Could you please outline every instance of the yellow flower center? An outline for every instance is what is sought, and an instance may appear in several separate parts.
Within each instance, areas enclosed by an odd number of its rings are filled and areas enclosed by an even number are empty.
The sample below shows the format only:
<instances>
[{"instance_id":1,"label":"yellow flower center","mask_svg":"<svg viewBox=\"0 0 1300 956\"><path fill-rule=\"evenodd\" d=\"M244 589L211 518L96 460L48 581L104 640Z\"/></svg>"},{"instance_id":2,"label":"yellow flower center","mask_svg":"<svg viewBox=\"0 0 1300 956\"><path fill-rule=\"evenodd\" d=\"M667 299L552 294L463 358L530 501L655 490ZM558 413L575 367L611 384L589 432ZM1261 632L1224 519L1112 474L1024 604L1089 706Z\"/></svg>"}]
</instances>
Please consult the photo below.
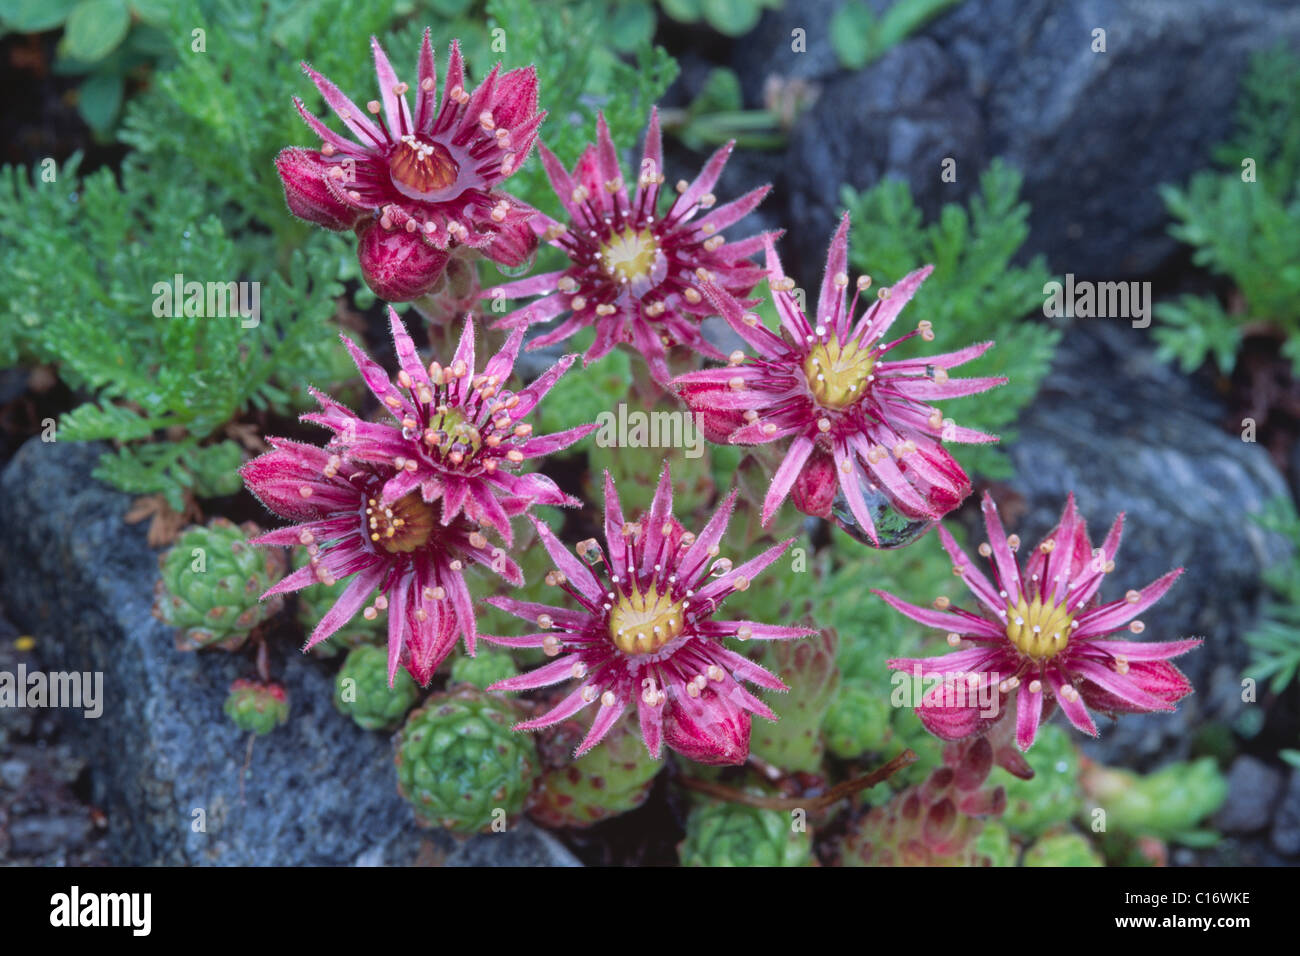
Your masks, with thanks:
<instances>
[{"instance_id":1,"label":"yellow flower center","mask_svg":"<svg viewBox=\"0 0 1300 956\"><path fill-rule=\"evenodd\" d=\"M1064 606L1045 601L1037 595L1031 603L1027 603L1022 595L1017 605L1008 605L1006 635L1017 649L1035 661L1047 661L1067 648L1072 628L1073 615Z\"/></svg>"},{"instance_id":2,"label":"yellow flower center","mask_svg":"<svg viewBox=\"0 0 1300 956\"><path fill-rule=\"evenodd\" d=\"M804 369L809 388L817 402L823 407L834 410L842 410L849 407L864 394L867 381L875 365L875 358L869 348L863 348L852 342L842 347L833 333L828 342L816 344L805 360Z\"/></svg>"},{"instance_id":3,"label":"yellow flower center","mask_svg":"<svg viewBox=\"0 0 1300 956\"><path fill-rule=\"evenodd\" d=\"M472 457L482 446L483 440L479 429L458 409L448 408L431 419L425 434L425 443L432 449L436 449L444 458L456 451L464 458Z\"/></svg>"},{"instance_id":4,"label":"yellow flower center","mask_svg":"<svg viewBox=\"0 0 1300 956\"><path fill-rule=\"evenodd\" d=\"M365 527L371 541L379 545L390 553L411 552L424 545L429 541L437 520L435 509L423 500L419 492L415 491L389 505L383 505L375 498L369 498L365 512Z\"/></svg>"},{"instance_id":5,"label":"yellow flower center","mask_svg":"<svg viewBox=\"0 0 1300 956\"><path fill-rule=\"evenodd\" d=\"M630 593L621 595L611 610L608 626L611 639L620 650L628 654L647 654L661 649L682 632L684 624L682 603L672 601L668 595L652 590L642 593L636 588Z\"/></svg>"},{"instance_id":6,"label":"yellow flower center","mask_svg":"<svg viewBox=\"0 0 1300 956\"><path fill-rule=\"evenodd\" d=\"M649 275L655 262L658 245L649 230L636 231L629 227L620 234L615 234L600 250L606 271L620 282L627 282Z\"/></svg>"},{"instance_id":7,"label":"yellow flower center","mask_svg":"<svg viewBox=\"0 0 1300 956\"><path fill-rule=\"evenodd\" d=\"M445 147L438 143L425 142L408 133L401 138L389 161L390 174L393 180L417 193L424 194L444 190L455 183L459 172L459 167Z\"/></svg>"}]
</instances>

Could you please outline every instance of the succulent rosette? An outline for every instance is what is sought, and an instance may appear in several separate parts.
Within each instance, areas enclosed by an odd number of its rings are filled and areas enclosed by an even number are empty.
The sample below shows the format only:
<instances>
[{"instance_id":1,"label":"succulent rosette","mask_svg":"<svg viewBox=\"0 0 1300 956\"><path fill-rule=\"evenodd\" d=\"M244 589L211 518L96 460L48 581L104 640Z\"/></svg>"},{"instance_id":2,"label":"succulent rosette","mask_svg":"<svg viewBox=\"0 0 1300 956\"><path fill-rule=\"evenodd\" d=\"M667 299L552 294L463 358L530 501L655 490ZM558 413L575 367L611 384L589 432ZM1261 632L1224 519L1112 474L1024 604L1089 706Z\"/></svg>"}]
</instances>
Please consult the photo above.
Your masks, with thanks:
<instances>
[{"instance_id":1,"label":"succulent rosette","mask_svg":"<svg viewBox=\"0 0 1300 956\"><path fill-rule=\"evenodd\" d=\"M686 373L671 384L692 411L701 412L706 436L715 441L747 445L791 441L765 497L761 517L765 526L793 489L797 505L821 516L829 514L837 484L853 517L875 543L879 539L864 491L883 496L905 516L934 521L957 506L970 492L970 480L942 441L993 442L997 437L953 424L931 402L979 393L1006 382L1004 378L949 378L948 370L980 357L993 343L988 341L945 354L905 360L885 360L888 351L917 335L933 339L930 323L922 320L915 330L885 342L885 335L933 268L928 266L910 273L891 288L880 290L874 302L855 320L858 298L871 285L868 276L859 278L852 301L848 300L847 258L849 218L846 213L832 240L816 310L809 316L799 307L769 236L766 240L766 263L781 330L774 334L726 290L710 283L703 286L712 304L755 353L733 352L726 367Z\"/></svg>"},{"instance_id":2,"label":"succulent rosette","mask_svg":"<svg viewBox=\"0 0 1300 956\"><path fill-rule=\"evenodd\" d=\"M588 146L570 173L542 143L538 150L552 186L568 216L567 225L538 213L528 222L534 232L566 254L570 264L563 270L540 274L488 290L488 297L542 297L501 319L497 326L511 328L548 322L567 312L569 318L530 342L530 350L561 341L586 327L595 328L595 337L583 360L588 364L602 358L619 343L627 343L645 358L653 378L661 384L669 380L667 349L678 344L720 360L724 357L701 336L700 322L714 311L701 294L698 284L707 280L737 296L745 296L765 274L748 257L762 249L763 235L728 243L721 233L756 208L771 187L763 186L717 208L713 190L731 153L732 142L717 150L693 182L678 181L674 198L665 213L659 213L661 187L665 181L658 114L652 109L635 190L630 194L603 115L598 118L597 144Z\"/></svg>"},{"instance_id":3,"label":"succulent rosette","mask_svg":"<svg viewBox=\"0 0 1300 956\"><path fill-rule=\"evenodd\" d=\"M546 579L566 591L579 606L574 610L496 596L489 602L536 625L538 632L520 637L483 637L505 646L539 648L554 660L531 672L492 684L491 690L523 691L575 679L578 685L548 712L517 725L525 731L557 724L595 703L598 712L574 755L580 756L599 743L631 704L636 707L641 734L650 755L658 758L664 745L700 763L737 764L748 756L751 713L775 721L771 709L742 686L745 681L774 690L787 689L779 678L723 644L724 638L780 640L799 638L813 631L743 620L719 622L712 617L729 594L749 588L752 579L785 552L793 538L738 566L719 556L719 545L735 502L735 491L725 500L697 538L673 517L671 476L665 466L649 512L639 521L626 521L611 477L605 474L605 550L593 539L580 543L576 558L543 523L534 520L542 542L557 567Z\"/></svg>"},{"instance_id":4,"label":"succulent rosette","mask_svg":"<svg viewBox=\"0 0 1300 956\"><path fill-rule=\"evenodd\" d=\"M1147 643L1111 636L1126 626L1135 635L1146 629L1137 616L1157 602L1183 571L1179 567L1140 590L1128 590L1122 599L1102 604L1097 595L1107 574L1114 570L1124 517L1118 516L1101 547L1094 550L1071 494L1059 524L1034 550L1022 571L1018 561L1019 537L1006 535L992 498L986 494L982 503L988 539L978 550L991 564L992 578L985 576L941 525L937 531L957 573L981 605L981 614L949 607L947 598L937 599L934 609L918 607L887 593L874 591L892 607L919 623L945 631L955 652L936 657L889 660L889 667L919 675L927 687L915 711L929 731L942 739L957 740L981 732L1007 715L1014 699L1017 747L1028 751L1042 721L1058 703L1074 727L1095 737L1098 732L1088 708L1110 714L1173 711L1177 702L1192 691L1191 683L1169 660L1202 644L1200 638Z\"/></svg>"},{"instance_id":5,"label":"succulent rosette","mask_svg":"<svg viewBox=\"0 0 1300 956\"><path fill-rule=\"evenodd\" d=\"M425 31L419 58L413 112L407 100L408 84L399 80L385 52L371 37L380 97L359 108L330 81L305 63L302 67L353 138L336 133L295 98L296 108L323 143L320 151L294 147L282 151L276 162L290 209L298 217L337 231L357 229L359 258L367 281L378 294L393 301L406 301L427 293L438 283L451 251L464 246L507 266L521 265L537 244L526 224L532 208L496 188L526 160L546 113L537 111L538 80L532 67L501 72L498 63L476 88L468 90L459 45L453 41L440 99L429 30Z\"/></svg>"},{"instance_id":6,"label":"succulent rosette","mask_svg":"<svg viewBox=\"0 0 1300 956\"><path fill-rule=\"evenodd\" d=\"M509 519L522 514L533 505L579 506L581 502L563 493L550 478L540 473L516 474L523 463L567 448L598 427L594 423L547 435L533 435L532 425L525 420L577 358L566 355L525 388L514 391L509 386L524 334L520 329L476 372L475 331L472 319L467 318L456 351L447 366L434 361L425 367L400 317L390 308L390 326L399 367L396 382L346 335L342 338L368 388L394 419L394 424L366 422L332 398L313 392L323 410L302 417L333 430L339 455L353 462L374 465L392 472L382 487L380 502L387 506L417 492L424 503L440 502L440 519L445 526L463 514L476 524L492 526L510 546L514 541Z\"/></svg>"}]
</instances>

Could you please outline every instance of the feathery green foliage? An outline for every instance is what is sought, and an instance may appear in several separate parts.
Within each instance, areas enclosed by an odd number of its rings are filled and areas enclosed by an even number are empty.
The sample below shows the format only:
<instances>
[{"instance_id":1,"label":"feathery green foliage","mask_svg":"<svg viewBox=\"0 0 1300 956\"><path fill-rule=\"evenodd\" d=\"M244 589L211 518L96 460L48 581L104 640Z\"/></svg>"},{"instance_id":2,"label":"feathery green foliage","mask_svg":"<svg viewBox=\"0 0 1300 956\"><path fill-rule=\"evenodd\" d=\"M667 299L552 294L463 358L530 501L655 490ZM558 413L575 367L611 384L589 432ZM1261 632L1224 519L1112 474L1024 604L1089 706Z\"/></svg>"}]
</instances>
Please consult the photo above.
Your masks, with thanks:
<instances>
[{"instance_id":1,"label":"feathery green foliage","mask_svg":"<svg viewBox=\"0 0 1300 956\"><path fill-rule=\"evenodd\" d=\"M130 147L118 180L106 169L81 178L76 157L59 168L0 170L0 234L9 267L0 278L0 366L47 361L87 401L59 422L58 439L111 439L118 445L101 460L96 476L132 493L161 493L179 511L188 488L201 497L234 493L242 450L222 435L226 423L253 409L292 412L308 404L304 384L327 388L354 374L331 322L344 282L359 276L351 242L288 216L273 157L287 144L314 144L291 102L295 94L321 114L320 98L299 68L304 59L358 97L375 84L366 34L378 35L396 61L414 67L426 4L336 0L306 5L282 0L182 0L154 16L171 43L169 63L127 107L120 139ZM485 8L439 0L437 13L460 14L457 33L437 31L438 57L459 34L473 72L481 76L500 58L507 67L535 62L550 101L577 105L549 117L542 136L570 163L594 131L596 109L603 109L616 138L630 143L644 126L648 109L675 75L675 62L642 35L634 63L625 62L595 35L608 15L607 3L585 0L556 15L519 0L489 0ZM184 283L256 283L260 307L258 316L210 315L197 306L157 298L178 274ZM512 192L534 205L554 200L535 160L511 181Z\"/></svg>"},{"instance_id":2,"label":"feathery green foliage","mask_svg":"<svg viewBox=\"0 0 1300 956\"><path fill-rule=\"evenodd\" d=\"M1021 267L1011 261L1028 236L1028 205L1019 201L1021 174L997 159L981 176L981 189L966 209L958 204L945 204L937 221L925 226L906 183L887 179L861 194L845 186L842 196L853 217L849 256L853 266L871 274L878 284L888 285L928 262L936 267L908 308L915 318L931 320L937 339L912 352L913 342L899 347L899 359L988 339L997 342L985 355L954 373L963 376L1007 376L1009 383L972 399L947 404L944 409L958 424L996 434L1006 442L1015 436L1010 427L1020 410L1032 400L1049 368L1061 332L1038 318L1021 320L1042 306L1042 288L1050 277L1040 257ZM996 445L962 445L953 451L964 467L995 479L1010 476L1010 464Z\"/></svg>"},{"instance_id":3,"label":"feathery green foliage","mask_svg":"<svg viewBox=\"0 0 1300 956\"><path fill-rule=\"evenodd\" d=\"M1193 261L1216 275L1229 277L1238 294L1228 308L1216 297L1185 296L1157 307L1156 314L1164 324L1154 330L1163 360L1177 360L1185 371L1192 371L1211 357L1222 373L1233 370L1243 331L1248 324L1261 323L1279 328L1288 336L1282 351L1300 372L1300 188L1300 58L1279 50L1255 55L1241 86L1234 137L1214 151L1224 169L1199 172L1184 188L1165 183L1159 191L1175 221L1169 232L1194 248Z\"/></svg>"},{"instance_id":4,"label":"feathery green foliage","mask_svg":"<svg viewBox=\"0 0 1300 956\"><path fill-rule=\"evenodd\" d=\"M1292 545L1291 560L1264 570L1264 581L1275 596L1264 608L1259 624L1244 637L1252 652L1250 663L1244 676L1260 681L1271 680L1270 689L1279 694L1294 680L1300 667L1300 517L1289 499L1280 498L1271 502L1256 520L1266 530L1283 535Z\"/></svg>"}]
</instances>

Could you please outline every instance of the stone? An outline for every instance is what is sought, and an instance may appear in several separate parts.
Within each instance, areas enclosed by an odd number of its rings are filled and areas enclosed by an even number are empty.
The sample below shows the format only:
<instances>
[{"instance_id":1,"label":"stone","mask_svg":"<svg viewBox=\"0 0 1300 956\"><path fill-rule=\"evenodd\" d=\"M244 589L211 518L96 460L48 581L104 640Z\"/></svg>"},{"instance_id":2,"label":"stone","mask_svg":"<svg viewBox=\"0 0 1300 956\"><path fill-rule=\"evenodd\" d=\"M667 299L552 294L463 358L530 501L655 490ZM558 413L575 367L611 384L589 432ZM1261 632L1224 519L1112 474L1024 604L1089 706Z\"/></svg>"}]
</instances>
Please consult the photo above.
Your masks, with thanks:
<instances>
[{"instance_id":1,"label":"stone","mask_svg":"<svg viewBox=\"0 0 1300 956\"><path fill-rule=\"evenodd\" d=\"M1090 746L1099 760L1136 765L1189 756L1194 730L1206 721L1230 722L1242 709L1240 675L1249 657L1242 636L1256 621L1262 596L1261 571L1286 558L1289 545L1279 536L1265 532L1248 518L1269 500L1287 493L1286 483L1263 447L1221 430L1222 408L1204 386L1156 360L1144 332L1106 320L1079 321L1066 335L1037 398L1022 411L1017 437L1007 450L1017 473L1006 492L995 489L1009 527L1027 541L1037 541L1055 525L1071 490L1098 546L1118 513L1127 513L1115 572L1102 587L1102 601L1116 600L1179 566L1187 569L1166 596L1141 616L1147 627L1140 640L1166 640L1198 636L1206 643L1174 661L1192 681L1197 691L1182 701L1176 714L1127 715L1113 725L1102 721L1100 742Z\"/></svg>"},{"instance_id":2,"label":"stone","mask_svg":"<svg viewBox=\"0 0 1300 956\"><path fill-rule=\"evenodd\" d=\"M172 633L149 613L158 555L146 545L144 527L123 524L130 497L89 478L103 446L29 440L0 475L0 540L6 541L0 572L8 612L19 628L38 637L44 666L52 670L101 671L104 676L104 711L95 721L65 710L62 742L75 746L89 761L94 803L107 813L110 861L120 865L324 865L413 863L429 842L447 862L541 865L574 862L565 850L522 827L457 843L442 831L422 831L396 789L389 739L363 731L333 711L330 665L290 647L272 647L272 673L287 686L292 712L288 723L252 744L221 712L227 688L233 678L252 675L248 657L221 652L181 653L174 648ZM47 835L41 828L21 835L21 845L40 845Z\"/></svg>"},{"instance_id":3,"label":"stone","mask_svg":"<svg viewBox=\"0 0 1300 956\"><path fill-rule=\"evenodd\" d=\"M859 72L842 71L829 42L830 22L839 0L813 0L767 15L733 57L749 107L759 106L764 81L773 74L820 83L823 95L796 125L784 160L793 247L822 248L839 214L839 185L869 186L885 175L908 180L922 210L932 213L942 202L966 198L990 158L1001 155L1026 175L1023 196L1033 208L1027 253L1046 253L1052 271L1112 279L1152 274L1179 248L1167 233L1168 217L1154 186L1164 182L1183 184L1194 172L1211 164L1211 148L1230 133L1239 80L1250 53L1280 44L1300 45L1300 8L1287 0L1241 0L1228 5L1209 0L965 0ZM957 161L957 183L941 181L939 159L950 156ZM791 51L791 29L805 29L807 53ZM1106 52L1092 52L1097 28L1105 31ZM820 263L798 263L812 276Z\"/></svg>"},{"instance_id":4,"label":"stone","mask_svg":"<svg viewBox=\"0 0 1300 956\"><path fill-rule=\"evenodd\" d=\"M1300 856L1300 767L1291 771L1288 783L1276 812L1271 833L1271 845L1280 854L1293 857Z\"/></svg>"},{"instance_id":5,"label":"stone","mask_svg":"<svg viewBox=\"0 0 1300 956\"><path fill-rule=\"evenodd\" d=\"M16 759L8 759L0 763L0 783L11 790L17 790L22 787L28 773L28 766L24 761Z\"/></svg>"},{"instance_id":6,"label":"stone","mask_svg":"<svg viewBox=\"0 0 1300 956\"><path fill-rule=\"evenodd\" d=\"M1241 755L1235 759L1228 773L1228 795L1224 804L1212 819L1214 827L1225 833L1252 833L1266 828L1271 820L1275 804L1282 793L1284 781L1280 771L1251 756Z\"/></svg>"}]
</instances>

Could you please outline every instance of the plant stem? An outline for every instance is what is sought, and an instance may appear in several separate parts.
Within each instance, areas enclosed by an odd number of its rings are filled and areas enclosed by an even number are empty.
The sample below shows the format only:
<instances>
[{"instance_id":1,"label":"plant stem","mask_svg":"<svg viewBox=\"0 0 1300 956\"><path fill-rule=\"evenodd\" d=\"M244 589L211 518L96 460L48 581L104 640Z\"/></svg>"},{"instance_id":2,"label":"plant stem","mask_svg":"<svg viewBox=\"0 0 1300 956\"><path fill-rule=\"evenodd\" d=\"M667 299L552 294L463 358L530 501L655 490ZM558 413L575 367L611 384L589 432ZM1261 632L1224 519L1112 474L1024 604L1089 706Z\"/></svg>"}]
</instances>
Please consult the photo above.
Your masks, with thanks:
<instances>
[{"instance_id":1,"label":"plant stem","mask_svg":"<svg viewBox=\"0 0 1300 956\"><path fill-rule=\"evenodd\" d=\"M682 777L679 782L688 789L703 793L725 801L766 809L782 811L805 810L809 812L825 808L862 790L871 788L917 760L917 755L911 749L907 749L886 764L867 774L836 785L824 794L809 798L783 798L755 795L713 782L690 777Z\"/></svg>"}]
</instances>

